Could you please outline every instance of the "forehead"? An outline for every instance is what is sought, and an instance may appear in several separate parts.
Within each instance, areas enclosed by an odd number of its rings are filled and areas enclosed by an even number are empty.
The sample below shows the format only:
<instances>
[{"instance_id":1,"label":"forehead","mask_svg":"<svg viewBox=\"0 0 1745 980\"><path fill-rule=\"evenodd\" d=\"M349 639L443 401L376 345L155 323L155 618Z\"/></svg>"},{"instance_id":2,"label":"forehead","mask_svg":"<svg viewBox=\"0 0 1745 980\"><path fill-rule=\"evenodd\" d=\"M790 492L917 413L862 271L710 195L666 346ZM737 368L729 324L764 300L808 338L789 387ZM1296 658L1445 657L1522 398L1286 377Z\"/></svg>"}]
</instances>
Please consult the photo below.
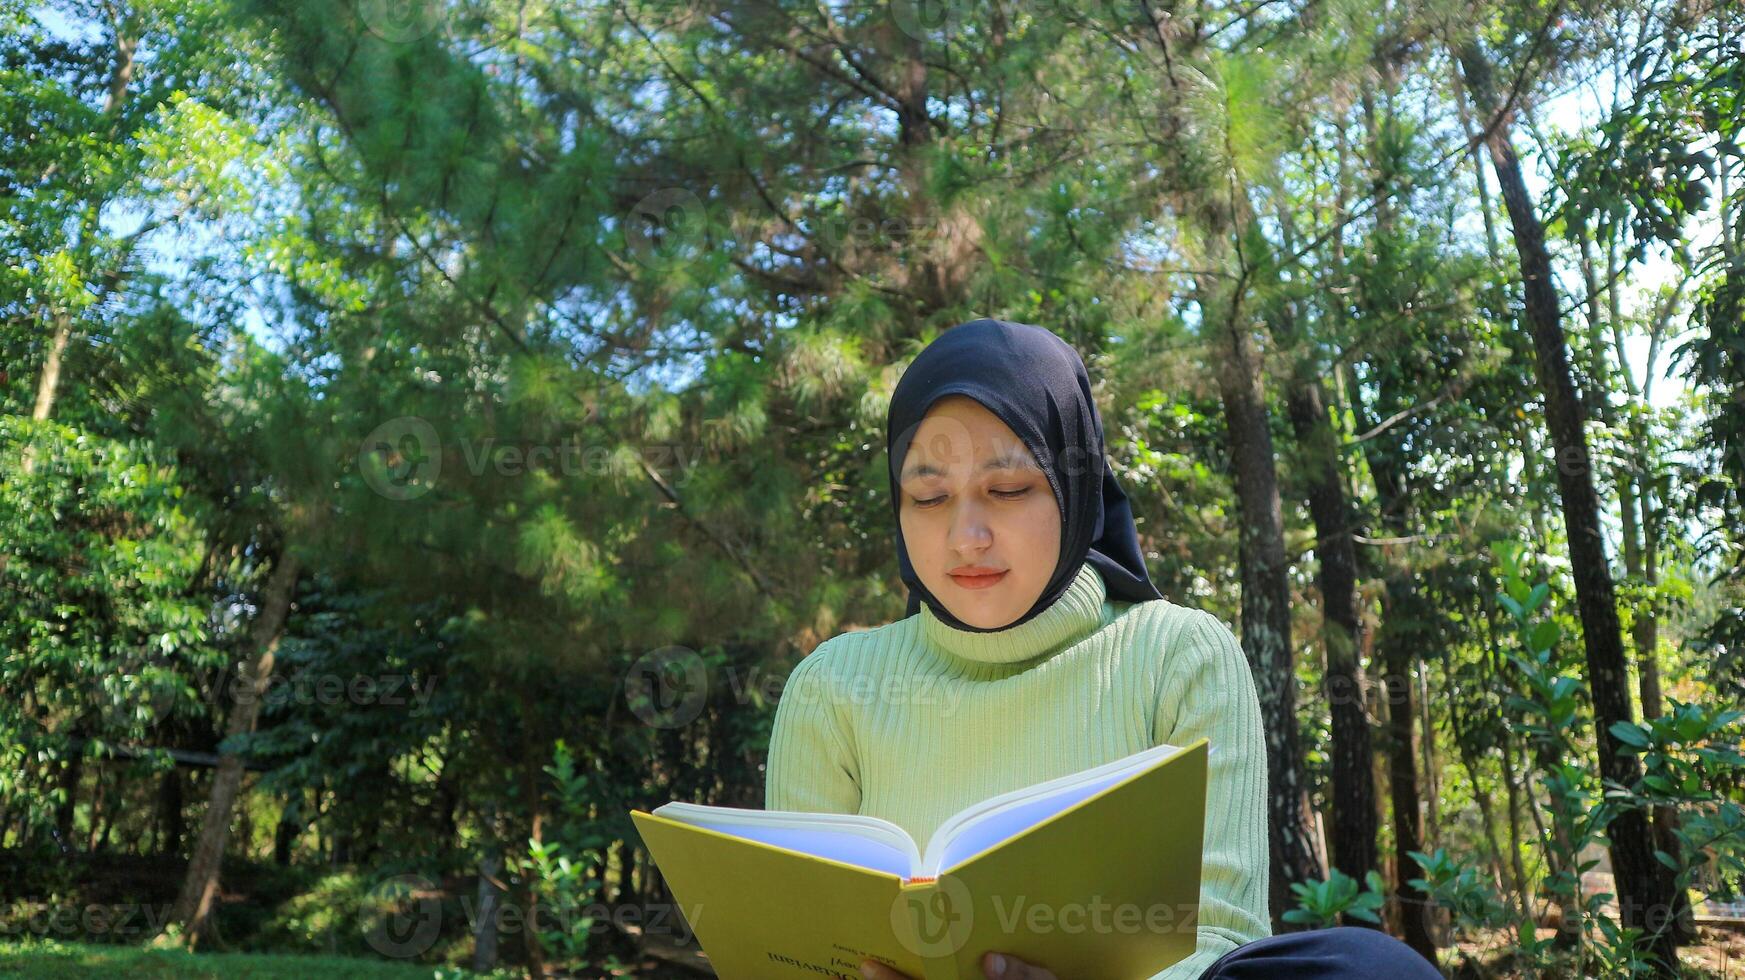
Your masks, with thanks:
<instances>
[{"instance_id":1,"label":"forehead","mask_svg":"<svg viewBox=\"0 0 1745 980\"><path fill-rule=\"evenodd\" d=\"M908 447L900 479L945 475L952 467L968 464L977 472L996 470L1040 470L1032 453L1012 430L986 407L968 396L949 395L932 405Z\"/></svg>"}]
</instances>

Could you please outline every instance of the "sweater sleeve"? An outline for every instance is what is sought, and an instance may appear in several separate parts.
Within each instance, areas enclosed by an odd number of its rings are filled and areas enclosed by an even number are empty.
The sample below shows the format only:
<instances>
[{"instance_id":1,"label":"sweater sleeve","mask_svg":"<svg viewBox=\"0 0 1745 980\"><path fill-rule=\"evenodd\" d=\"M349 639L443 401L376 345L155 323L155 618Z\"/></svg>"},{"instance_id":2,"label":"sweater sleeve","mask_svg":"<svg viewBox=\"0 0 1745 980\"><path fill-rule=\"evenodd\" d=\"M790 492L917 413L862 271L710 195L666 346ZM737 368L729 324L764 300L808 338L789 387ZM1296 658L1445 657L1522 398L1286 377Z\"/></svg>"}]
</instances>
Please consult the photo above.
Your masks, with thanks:
<instances>
[{"instance_id":1,"label":"sweater sleeve","mask_svg":"<svg viewBox=\"0 0 1745 980\"><path fill-rule=\"evenodd\" d=\"M1181 643L1164 668L1154 735L1157 742L1185 746L1203 736L1209 739L1208 785L1196 951L1149 980L1196 980L1220 957L1240 945L1271 934L1268 905L1269 863L1265 800L1267 773L1263 724L1249 664L1235 636L1219 618L1202 610L1181 630Z\"/></svg>"},{"instance_id":2,"label":"sweater sleeve","mask_svg":"<svg viewBox=\"0 0 1745 980\"><path fill-rule=\"evenodd\" d=\"M826 644L800 660L790 673L778 699L766 761L765 809L856 814L861 802L858 760L846 731L823 658Z\"/></svg>"}]
</instances>

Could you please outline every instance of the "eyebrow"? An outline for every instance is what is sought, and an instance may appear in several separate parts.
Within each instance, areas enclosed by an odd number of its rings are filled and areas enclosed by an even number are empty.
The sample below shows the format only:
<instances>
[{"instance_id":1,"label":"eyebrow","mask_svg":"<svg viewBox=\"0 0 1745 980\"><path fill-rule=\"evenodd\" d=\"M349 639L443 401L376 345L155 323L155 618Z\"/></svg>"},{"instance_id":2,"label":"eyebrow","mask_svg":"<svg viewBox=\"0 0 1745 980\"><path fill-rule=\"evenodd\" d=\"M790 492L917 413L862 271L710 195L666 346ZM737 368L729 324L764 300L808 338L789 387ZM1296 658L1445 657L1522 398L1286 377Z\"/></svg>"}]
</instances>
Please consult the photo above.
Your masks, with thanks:
<instances>
[{"instance_id":1,"label":"eyebrow","mask_svg":"<svg viewBox=\"0 0 1745 980\"><path fill-rule=\"evenodd\" d=\"M1040 472L1040 468L1029 454L1014 449L1006 451L984 462L979 469L982 472L1005 469L1010 470L1028 470ZM924 462L914 464L906 468L900 476L900 481L905 481L913 478L935 476L945 476L946 472L933 464Z\"/></svg>"}]
</instances>

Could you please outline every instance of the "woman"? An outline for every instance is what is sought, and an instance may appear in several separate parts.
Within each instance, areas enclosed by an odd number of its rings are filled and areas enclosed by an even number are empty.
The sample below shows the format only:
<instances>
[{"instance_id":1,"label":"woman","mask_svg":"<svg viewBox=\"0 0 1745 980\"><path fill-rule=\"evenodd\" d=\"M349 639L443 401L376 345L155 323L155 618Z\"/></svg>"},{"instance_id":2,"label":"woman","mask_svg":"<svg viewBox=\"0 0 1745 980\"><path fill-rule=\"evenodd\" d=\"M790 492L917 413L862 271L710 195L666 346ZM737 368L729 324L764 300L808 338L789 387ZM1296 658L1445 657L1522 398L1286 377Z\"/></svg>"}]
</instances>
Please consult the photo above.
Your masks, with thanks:
<instances>
[{"instance_id":1,"label":"woman","mask_svg":"<svg viewBox=\"0 0 1745 980\"><path fill-rule=\"evenodd\" d=\"M1148 578L1126 495L1105 463L1103 433L1082 360L1062 339L1039 327L983 318L948 330L919 354L893 392L886 428L897 557L909 594L906 618L879 628L834 636L795 666L778 706L767 758L766 808L868 814L891 820L923 843L945 817L980 799L1120 758L1160 743L1187 745L1204 736L1211 744L1196 951L1150 980L1376 976L1407 980L1439 974L1402 944L1370 929L1339 929L1269 937L1265 751L1258 704L1244 655L1230 630L1210 613L1165 601ZM983 963L989 977L1054 978L1046 966L989 953ZM903 980L890 967L867 960L862 974L878 980Z\"/></svg>"}]
</instances>

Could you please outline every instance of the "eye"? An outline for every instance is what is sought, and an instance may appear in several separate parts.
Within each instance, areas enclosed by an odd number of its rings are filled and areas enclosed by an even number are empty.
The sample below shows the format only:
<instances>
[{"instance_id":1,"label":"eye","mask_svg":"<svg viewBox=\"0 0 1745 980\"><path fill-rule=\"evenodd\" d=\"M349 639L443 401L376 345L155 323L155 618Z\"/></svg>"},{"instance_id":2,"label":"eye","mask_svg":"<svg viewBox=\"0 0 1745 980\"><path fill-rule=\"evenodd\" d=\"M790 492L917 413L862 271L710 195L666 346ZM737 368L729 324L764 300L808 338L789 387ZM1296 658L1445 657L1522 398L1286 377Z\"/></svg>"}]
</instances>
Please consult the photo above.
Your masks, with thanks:
<instances>
[{"instance_id":1,"label":"eye","mask_svg":"<svg viewBox=\"0 0 1745 980\"><path fill-rule=\"evenodd\" d=\"M1017 490L994 490L990 491L993 495L1002 499L1013 500L1021 498L1028 494L1032 488L1025 487ZM929 508L946 499L944 494L933 498L921 499L911 497L912 505L917 508Z\"/></svg>"}]
</instances>

